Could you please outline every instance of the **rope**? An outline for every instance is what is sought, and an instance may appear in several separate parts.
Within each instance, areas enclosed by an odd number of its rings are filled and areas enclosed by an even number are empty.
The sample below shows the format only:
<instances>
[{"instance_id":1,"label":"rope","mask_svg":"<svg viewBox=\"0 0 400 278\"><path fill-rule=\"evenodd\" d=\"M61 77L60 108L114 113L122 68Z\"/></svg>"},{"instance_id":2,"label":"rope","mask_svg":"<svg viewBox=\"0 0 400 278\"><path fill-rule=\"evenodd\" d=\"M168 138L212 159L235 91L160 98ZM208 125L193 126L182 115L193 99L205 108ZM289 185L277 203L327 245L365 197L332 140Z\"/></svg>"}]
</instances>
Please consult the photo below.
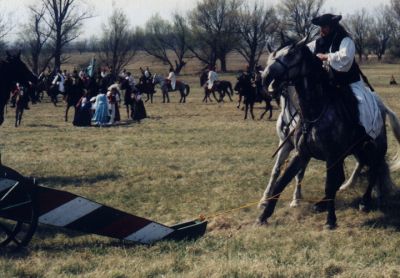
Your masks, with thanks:
<instances>
[{"instance_id":1,"label":"rope","mask_svg":"<svg viewBox=\"0 0 400 278\"><path fill-rule=\"evenodd\" d=\"M259 201L254 201L256 202L251 202L240 206L238 207L223 211L216 212L212 214L208 215L203 214L199 215L198 220L202 221L209 220L213 219L219 216L227 214L247 208L252 207L259 204ZM334 201L334 199L312 200L314 199L300 199L304 202L312 203L321 202L325 202ZM280 193L266 199L265 200L265 201L276 200L290 201L293 199L283 198L279 198Z\"/></svg>"}]
</instances>

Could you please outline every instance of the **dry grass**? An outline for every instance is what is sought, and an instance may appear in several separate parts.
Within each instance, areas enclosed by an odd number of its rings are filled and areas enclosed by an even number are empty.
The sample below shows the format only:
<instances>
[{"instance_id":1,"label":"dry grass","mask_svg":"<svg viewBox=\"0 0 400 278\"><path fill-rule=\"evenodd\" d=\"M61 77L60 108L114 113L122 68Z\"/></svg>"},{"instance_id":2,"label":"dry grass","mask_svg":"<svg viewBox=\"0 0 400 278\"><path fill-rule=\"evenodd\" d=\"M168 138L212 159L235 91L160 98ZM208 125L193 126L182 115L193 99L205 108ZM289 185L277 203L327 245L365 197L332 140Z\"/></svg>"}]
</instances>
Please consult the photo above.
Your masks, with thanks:
<instances>
[{"instance_id":1,"label":"dry grass","mask_svg":"<svg viewBox=\"0 0 400 278\"><path fill-rule=\"evenodd\" d=\"M154 103L146 106L150 118L139 124L128 122L124 125L108 128L77 128L63 121L63 107L55 108L49 103L32 106L26 113L21 127L13 128L13 110L9 109L6 121L1 128L1 150L3 163L27 175L37 177L44 185L76 193L117 208L167 224L193 219L200 214L208 215L260 199L272 167L271 155L276 148L275 121L243 121L243 112L236 109L234 103L202 105L202 92L195 77L184 76L194 87L186 105L177 104L178 96L173 94L172 104L161 104L158 92ZM109 239L88 235L81 235L44 226L40 227L28 249L17 255L0 255L0 277L334 277L399 277L400 247L400 223L399 204L393 201L394 207L388 217L380 212L362 214L355 209L356 201L364 189L358 188L339 194L337 203L338 229L331 232L323 230L325 214L312 214L308 201L295 210L288 207L292 186L286 189L269 227L254 227L253 223L258 213L255 207L210 219L208 234L194 242L161 242L149 247L123 244ZM400 65L370 65L364 69L385 101L400 114L399 89L387 86L391 75L400 73ZM304 185L305 198L313 201L323 196L324 168L322 163L313 161L307 170ZM390 133L389 157L396 153L393 137ZM400 184L400 176L397 172L393 176L396 183ZM351 159L346 162L349 172L353 164Z\"/></svg>"}]
</instances>

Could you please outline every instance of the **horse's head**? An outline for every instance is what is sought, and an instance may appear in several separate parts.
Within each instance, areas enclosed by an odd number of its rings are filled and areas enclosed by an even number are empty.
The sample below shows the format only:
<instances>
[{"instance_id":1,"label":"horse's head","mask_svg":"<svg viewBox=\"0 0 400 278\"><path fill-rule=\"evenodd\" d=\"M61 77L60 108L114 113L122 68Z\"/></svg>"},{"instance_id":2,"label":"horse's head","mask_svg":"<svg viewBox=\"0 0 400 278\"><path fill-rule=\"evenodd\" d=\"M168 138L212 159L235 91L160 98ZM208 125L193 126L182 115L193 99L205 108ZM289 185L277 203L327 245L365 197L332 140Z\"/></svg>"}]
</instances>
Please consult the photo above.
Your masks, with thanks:
<instances>
[{"instance_id":1,"label":"horse's head","mask_svg":"<svg viewBox=\"0 0 400 278\"><path fill-rule=\"evenodd\" d=\"M306 44L308 37L296 43L286 46L282 47L275 51L270 54L267 63L267 65L262 75L262 83L265 88L268 88L274 80L274 86L278 86L283 83L289 83L294 81L301 77L306 76L309 72L309 68L305 66L310 58L312 59L313 56Z\"/></svg>"},{"instance_id":2,"label":"horse's head","mask_svg":"<svg viewBox=\"0 0 400 278\"><path fill-rule=\"evenodd\" d=\"M152 84L155 85L159 84L160 82L160 76L156 74L154 74L152 78Z\"/></svg>"},{"instance_id":3,"label":"horse's head","mask_svg":"<svg viewBox=\"0 0 400 278\"><path fill-rule=\"evenodd\" d=\"M0 82L0 126L4 121L4 108L8 101L10 95L10 91L16 83L20 83L24 87L28 87L30 81L33 85L37 83L37 78L29 69L26 65L21 59L21 52L15 55L11 55L8 51L6 60L1 63L2 80Z\"/></svg>"},{"instance_id":4,"label":"horse's head","mask_svg":"<svg viewBox=\"0 0 400 278\"><path fill-rule=\"evenodd\" d=\"M206 83L208 79L208 75L206 71L203 71L201 75L200 76L200 85L201 87Z\"/></svg>"},{"instance_id":5,"label":"horse's head","mask_svg":"<svg viewBox=\"0 0 400 278\"><path fill-rule=\"evenodd\" d=\"M20 83L24 86L27 86L29 82L31 82L35 84L37 83L37 77L27 66L21 59L21 52L20 52L15 55L13 55L7 52L6 62L7 64L7 74L10 78L12 80Z\"/></svg>"},{"instance_id":6,"label":"horse's head","mask_svg":"<svg viewBox=\"0 0 400 278\"><path fill-rule=\"evenodd\" d=\"M251 88L252 88L252 78L250 75L243 72L239 72L237 77L237 81L234 87L235 92L236 91L240 91L247 90Z\"/></svg>"}]
</instances>

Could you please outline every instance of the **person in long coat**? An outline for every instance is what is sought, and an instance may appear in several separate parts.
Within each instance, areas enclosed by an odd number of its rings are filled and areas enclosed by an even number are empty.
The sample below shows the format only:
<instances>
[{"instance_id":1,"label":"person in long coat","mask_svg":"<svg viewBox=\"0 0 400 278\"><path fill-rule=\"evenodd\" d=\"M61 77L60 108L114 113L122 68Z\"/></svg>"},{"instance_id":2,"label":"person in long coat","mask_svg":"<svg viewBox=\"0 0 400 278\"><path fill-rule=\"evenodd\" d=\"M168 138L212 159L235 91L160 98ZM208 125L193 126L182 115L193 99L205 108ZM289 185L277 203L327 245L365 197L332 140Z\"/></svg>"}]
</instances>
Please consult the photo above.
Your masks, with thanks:
<instances>
[{"instance_id":1,"label":"person in long coat","mask_svg":"<svg viewBox=\"0 0 400 278\"><path fill-rule=\"evenodd\" d=\"M76 104L76 109L74 118L73 123L74 126L90 126L91 124L91 103L89 99L89 93L85 92L83 96L80 99L77 105Z\"/></svg>"}]
</instances>

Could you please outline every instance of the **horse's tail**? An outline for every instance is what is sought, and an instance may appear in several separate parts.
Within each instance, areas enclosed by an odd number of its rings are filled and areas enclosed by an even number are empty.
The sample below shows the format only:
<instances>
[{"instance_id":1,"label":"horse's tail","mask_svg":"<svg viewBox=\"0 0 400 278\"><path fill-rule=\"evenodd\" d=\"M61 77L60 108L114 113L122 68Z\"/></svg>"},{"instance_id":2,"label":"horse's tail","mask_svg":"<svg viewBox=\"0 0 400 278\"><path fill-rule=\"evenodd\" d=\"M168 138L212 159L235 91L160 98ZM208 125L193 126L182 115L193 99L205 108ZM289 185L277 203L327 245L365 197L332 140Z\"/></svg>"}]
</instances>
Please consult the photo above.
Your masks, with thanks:
<instances>
[{"instance_id":1,"label":"horse's tail","mask_svg":"<svg viewBox=\"0 0 400 278\"><path fill-rule=\"evenodd\" d=\"M400 120L394 111L393 111L386 105L382 103L385 109L386 115L388 116L391 127L394 135L399 145L400 145ZM400 169L400 150L398 146L398 151L396 156L394 160L390 163L390 167L392 171L395 171Z\"/></svg>"},{"instance_id":2,"label":"horse's tail","mask_svg":"<svg viewBox=\"0 0 400 278\"><path fill-rule=\"evenodd\" d=\"M187 84L185 84L186 93L186 97L189 95L190 91L190 86Z\"/></svg>"}]
</instances>

